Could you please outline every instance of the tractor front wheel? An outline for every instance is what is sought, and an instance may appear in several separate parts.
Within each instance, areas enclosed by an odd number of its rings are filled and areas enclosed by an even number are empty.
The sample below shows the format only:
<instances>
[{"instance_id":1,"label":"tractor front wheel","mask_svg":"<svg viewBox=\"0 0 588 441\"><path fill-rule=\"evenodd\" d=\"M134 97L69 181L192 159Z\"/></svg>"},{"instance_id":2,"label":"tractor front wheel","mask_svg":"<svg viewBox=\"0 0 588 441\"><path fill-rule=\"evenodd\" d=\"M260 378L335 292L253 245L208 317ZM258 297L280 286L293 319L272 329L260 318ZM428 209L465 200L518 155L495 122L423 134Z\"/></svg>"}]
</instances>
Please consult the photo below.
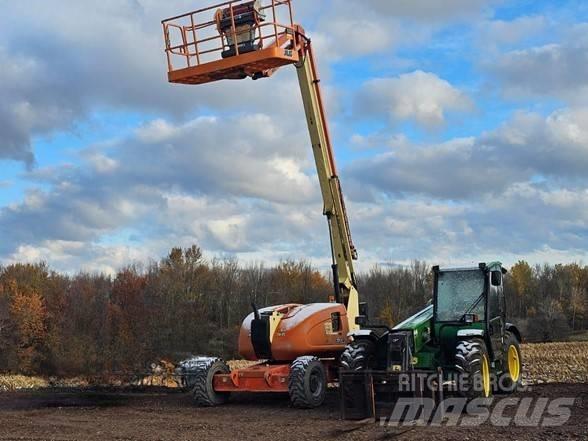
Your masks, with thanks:
<instances>
[{"instance_id":1,"label":"tractor front wheel","mask_svg":"<svg viewBox=\"0 0 588 441\"><path fill-rule=\"evenodd\" d=\"M345 372L352 373L367 372L375 367L376 351L376 347L374 342L370 340L355 340L347 345L340 358L341 375L340 382L342 404L345 409L354 409L359 406L363 406L367 416L367 411L370 401L366 393L366 389L367 375L362 377L355 378L351 374L351 379L347 380L345 376Z\"/></svg>"},{"instance_id":2,"label":"tractor front wheel","mask_svg":"<svg viewBox=\"0 0 588 441\"><path fill-rule=\"evenodd\" d=\"M503 373L498 380L496 386L497 392L507 394L514 393L522 383L522 357L519 342L515 335L509 332L506 332L504 340L503 353Z\"/></svg>"},{"instance_id":3,"label":"tractor front wheel","mask_svg":"<svg viewBox=\"0 0 588 441\"><path fill-rule=\"evenodd\" d=\"M353 371L361 371L373 368L373 364L375 357L375 346L373 342L369 340L358 340L360 341L355 341L349 344L341 356L340 361L341 366L344 370Z\"/></svg>"},{"instance_id":4,"label":"tractor front wheel","mask_svg":"<svg viewBox=\"0 0 588 441\"><path fill-rule=\"evenodd\" d=\"M215 392L213 384L215 374L226 374L230 373L230 369L224 361L214 358L210 358L203 362L191 372L193 389L193 400L197 407L212 407L222 405L228 401L230 394L225 392Z\"/></svg>"},{"instance_id":5,"label":"tractor front wheel","mask_svg":"<svg viewBox=\"0 0 588 441\"><path fill-rule=\"evenodd\" d=\"M327 377L324 364L317 357L305 356L297 359L291 364L290 376L288 388L291 401L295 408L310 409L321 406L325 400L327 387Z\"/></svg>"},{"instance_id":6,"label":"tractor front wheel","mask_svg":"<svg viewBox=\"0 0 588 441\"><path fill-rule=\"evenodd\" d=\"M491 396L492 390L490 360L486 344L483 339L475 338L465 340L457 342L455 357L455 366L460 375L458 379L458 392L463 396L469 399L482 398L487 398Z\"/></svg>"}]
</instances>

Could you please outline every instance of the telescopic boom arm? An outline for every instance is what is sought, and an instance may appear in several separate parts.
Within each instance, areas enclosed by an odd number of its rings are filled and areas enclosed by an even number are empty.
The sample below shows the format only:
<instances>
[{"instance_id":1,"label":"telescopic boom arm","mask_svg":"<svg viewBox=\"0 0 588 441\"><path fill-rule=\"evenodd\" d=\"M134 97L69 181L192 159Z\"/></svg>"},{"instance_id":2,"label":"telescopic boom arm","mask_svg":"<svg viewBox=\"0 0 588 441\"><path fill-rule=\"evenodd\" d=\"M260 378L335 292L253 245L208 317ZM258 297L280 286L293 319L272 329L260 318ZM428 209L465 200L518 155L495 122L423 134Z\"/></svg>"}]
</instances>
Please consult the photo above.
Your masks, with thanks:
<instances>
[{"instance_id":1,"label":"telescopic boom arm","mask_svg":"<svg viewBox=\"0 0 588 441\"><path fill-rule=\"evenodd\" d=\"M343 195L334 157L322 96L319 77L311 42L300 29L297 34L300 51L300 63L296 65L299 83L305 110L309 132L324 204L324 213L327 218L329 227L333 265L333 275L337 302L344 303L347 307L350 330L359 329L354 320L359 314L359 301L353 265L353 260L357 259L357 252L353 244Z\"/></svg>"}]
</instances>

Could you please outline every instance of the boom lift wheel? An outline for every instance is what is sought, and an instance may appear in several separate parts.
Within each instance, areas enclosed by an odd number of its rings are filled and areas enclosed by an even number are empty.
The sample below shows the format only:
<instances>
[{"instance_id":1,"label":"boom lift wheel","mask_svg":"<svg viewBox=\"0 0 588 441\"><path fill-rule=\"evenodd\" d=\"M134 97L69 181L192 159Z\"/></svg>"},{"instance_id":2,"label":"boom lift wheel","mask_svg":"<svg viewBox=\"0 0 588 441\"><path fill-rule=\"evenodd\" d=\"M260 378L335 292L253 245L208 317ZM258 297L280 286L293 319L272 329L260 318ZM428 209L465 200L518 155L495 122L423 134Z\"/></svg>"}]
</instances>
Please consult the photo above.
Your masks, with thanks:
<instances>
[{"instance_id":1,"label":"boom lift wheel","mask_svg":"<svg viewBox=\"0 0 588 441\"><path fill-rule=\"evenodd\" d=\"M476 338L466 340L458 341L456 348L455 359L456 368L463 376L459 382L459 388L458 392L469 399L482 398L487 398L491 396L492 392L490 361L486 344L483 339Z\"/></svg>"},{"instance_id":2,"label":"boom lift wheel","mask_svg":"<svg viewBox=\"0 0 588 441\"><path fill-rule=\"evenodd\" d=\"M213 407L225 404L228 401L230 394L225 392L215 392L213 384L215 374L226 374L230 373L230 369L226 363L220 359L215 358L211 358L202 363L198 368L193 371L193 400L197 407Z\"/></svg>"},{"instance_id":3,"label":"boom lift wheel","mask_svg":"<svg viewBox=\"0 0 588 441\"><path fill-rule=\"evenodd\" d=\"M291 401L295 408L310 409L321 406L325 399L327 387L327 377L325 367L318 357L308 356L298 358L292 363L288 388Z\"/></svg>"}]
</instances>

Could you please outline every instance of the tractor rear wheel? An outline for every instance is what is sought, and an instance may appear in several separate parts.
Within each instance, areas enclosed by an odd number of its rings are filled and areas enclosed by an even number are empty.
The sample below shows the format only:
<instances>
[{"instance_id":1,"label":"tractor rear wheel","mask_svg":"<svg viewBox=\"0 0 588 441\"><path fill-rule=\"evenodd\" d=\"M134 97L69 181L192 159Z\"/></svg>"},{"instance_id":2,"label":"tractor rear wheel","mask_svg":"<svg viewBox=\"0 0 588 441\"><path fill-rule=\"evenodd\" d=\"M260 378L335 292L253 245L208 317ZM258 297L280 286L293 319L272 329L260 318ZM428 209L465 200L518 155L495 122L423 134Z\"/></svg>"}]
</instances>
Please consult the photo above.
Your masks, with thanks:
<instances>
[{"instance_id":1,"label":"tractor rear wheel","mask_svg":"<svg viewBox=\"0 0 588 441\"><path fill-rule=\"evenodd\" d=\"M476 338L466 340L458 341L455 354L455 366L460 375L458 379L458 393L469 399L482 398L487 398L491 396L492 391L490 360L486 344L483 339Z\"/></svg>"},{"instance_id":2,"label":"tractor rear wheel","mask_svg":"<svg viewBox=\"0 0 588 441\"><path fill-rule=\"evenodd\" d=\"M229 400L230 393L222 392L215 392L213 384L215 374L226 374L230 373L230 369L226 363L220 359L212 358L203 362L191 372L193 388L193 400L197 407L213 407L225 404Z\"/></svg>"},{"instance_id":3,"label":"tractor rear wheel","mask_svg":"<svg viewBox=\"0 0 588 441\"><path fill-rule=\"evenodd\" d=\"M520 347L520 343L514 334L507 332L505 334L503 350L503 373L498 380L496 386L496 392L508 394L515 392L522 383L522 357Z\"/></svg>"},{"instance_id":4,"label":"tractor rear wheel","mask_svg":"<svg viewBox=\"0 0 588 441\"><path fill-rule=\"evenodd\" d=\"M327 377L324 364L317 357L305 356L297 359L291 364L290 376L288 388L291 401L295 408L310 409L318 407L322 405L325 399L327 387Z\"/></svg>"},{"instance_id":5,"label":"tractor rear wheel","mask_svg":"<svg viewBox=\"0 0 588 441\"><path fill-rule=\"evenodd\" d=\"M344 370L355 371L360 371L370 369L374 367L373 365L375 358L375 346L373 342L369 340L358 340L360 341L355 341L349 344L341 356L340 361L341 366Z\"/></svg>"}]
</instances>

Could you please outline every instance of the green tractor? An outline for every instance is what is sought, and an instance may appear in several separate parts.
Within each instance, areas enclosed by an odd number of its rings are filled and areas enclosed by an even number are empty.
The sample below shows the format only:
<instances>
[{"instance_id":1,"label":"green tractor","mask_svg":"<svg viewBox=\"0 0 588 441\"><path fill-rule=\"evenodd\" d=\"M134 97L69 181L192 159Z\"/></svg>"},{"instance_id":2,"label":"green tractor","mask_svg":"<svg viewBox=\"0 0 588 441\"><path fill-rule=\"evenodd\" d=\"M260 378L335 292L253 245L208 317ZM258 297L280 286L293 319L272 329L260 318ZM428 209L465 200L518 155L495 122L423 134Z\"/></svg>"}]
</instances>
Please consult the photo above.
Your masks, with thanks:
<instances>
[{"instance_id":1,"label":"green tractor","mask_svg":"<svg viewBox=\"0 0 588 441\"><path fill-rule=\"evenodd\" d=\"M343 417L352 419L376 416L376 406L380 399L391 401L402 392L420 396L428 390L433 397L442 399L444 388L469 399L490 397L494 393L513 393L521 383L522 374L521 335L517 327L507 321L507 311L502 279L507 272L499 261L472 268L446 269L434 268L434 297L431 305L393 328L368 324L365 308L358 320L363 329L351 333L352 340L341 357L341 384ZM421 374L436 377L436 381L420 382L420 387L414 387L410 390L401 390L402 379L412 374Z\"/></svg>"}]
</instances>

